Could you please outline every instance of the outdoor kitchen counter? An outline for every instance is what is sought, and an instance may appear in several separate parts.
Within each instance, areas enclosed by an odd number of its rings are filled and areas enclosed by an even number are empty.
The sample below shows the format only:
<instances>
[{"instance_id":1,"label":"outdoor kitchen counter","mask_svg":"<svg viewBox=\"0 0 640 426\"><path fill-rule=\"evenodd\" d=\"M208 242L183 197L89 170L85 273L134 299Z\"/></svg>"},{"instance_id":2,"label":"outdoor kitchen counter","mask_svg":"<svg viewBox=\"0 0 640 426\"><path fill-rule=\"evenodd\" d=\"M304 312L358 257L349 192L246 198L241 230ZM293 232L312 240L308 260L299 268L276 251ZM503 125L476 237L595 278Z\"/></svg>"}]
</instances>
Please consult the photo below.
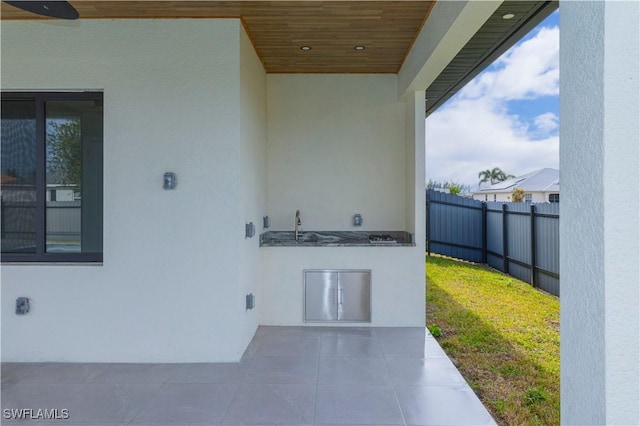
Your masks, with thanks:
<instances>
[{"instance_id":1,"label":"outdoor kitchen counter","mask_svg":"<svg viewBox=\"0 0 640 426\"><path fill-rule=\"evenodd\" d=\"M410 233L402 231L372 231L368 232L364 231L309 231L301 233L298 240L295 239L294 232L290 231L271 231L260 234L260 246L263 247L400 247L415 246Z\"/></svg>"}]
</instances>

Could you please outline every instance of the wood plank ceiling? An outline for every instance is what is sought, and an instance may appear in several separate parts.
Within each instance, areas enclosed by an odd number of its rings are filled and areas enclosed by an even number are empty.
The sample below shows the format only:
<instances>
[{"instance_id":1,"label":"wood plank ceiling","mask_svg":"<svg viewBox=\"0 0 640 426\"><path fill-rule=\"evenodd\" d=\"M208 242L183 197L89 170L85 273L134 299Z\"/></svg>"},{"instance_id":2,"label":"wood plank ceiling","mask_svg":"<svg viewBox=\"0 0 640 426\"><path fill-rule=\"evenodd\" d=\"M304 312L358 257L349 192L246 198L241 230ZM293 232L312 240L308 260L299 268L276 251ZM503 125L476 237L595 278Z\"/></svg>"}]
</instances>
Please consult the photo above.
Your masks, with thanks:
<instances>
[{"instance_id":1,"label":"wood plank ceiling","mask_svg":"<svg viewBox=\"0 0 640 426\"><path fill-rule=\"evenodd\" d=\"M240 18L265 68L268 73L397 73L427 17L433 5L433 1L183 1L73 1L69 1L78 11L81 19L215 18ZM2 20L49 19L24 12L2 2L0 12ZM363 46L365 50L356 50L356 46ZM309 46L310 50L302 50L302 46Z\"/></svg>"}]
</instances>

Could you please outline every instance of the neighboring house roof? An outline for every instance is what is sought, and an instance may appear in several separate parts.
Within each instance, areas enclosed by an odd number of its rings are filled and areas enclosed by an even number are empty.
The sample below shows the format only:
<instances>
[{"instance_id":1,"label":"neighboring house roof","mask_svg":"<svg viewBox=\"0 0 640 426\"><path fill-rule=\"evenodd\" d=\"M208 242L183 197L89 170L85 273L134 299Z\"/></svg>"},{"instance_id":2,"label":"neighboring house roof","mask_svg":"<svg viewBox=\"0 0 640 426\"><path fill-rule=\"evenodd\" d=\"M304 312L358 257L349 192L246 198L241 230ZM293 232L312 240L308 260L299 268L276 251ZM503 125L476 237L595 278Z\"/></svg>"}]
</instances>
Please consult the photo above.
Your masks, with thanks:
<instances>
[{"instance_id":1,"label":"neighboring house roof","mask_svg":"<svg viewBox=\"0 0 640 426\"><path fill-rule=\"evenodd\" d=\"M543 168L523 175L500 182L485 188L480 188L473 192L473 194L494 193L508 193L512 192L514 188L520 188L527 192L559 192L559 170L551 168Z\"/></svg>"}]
</instances>

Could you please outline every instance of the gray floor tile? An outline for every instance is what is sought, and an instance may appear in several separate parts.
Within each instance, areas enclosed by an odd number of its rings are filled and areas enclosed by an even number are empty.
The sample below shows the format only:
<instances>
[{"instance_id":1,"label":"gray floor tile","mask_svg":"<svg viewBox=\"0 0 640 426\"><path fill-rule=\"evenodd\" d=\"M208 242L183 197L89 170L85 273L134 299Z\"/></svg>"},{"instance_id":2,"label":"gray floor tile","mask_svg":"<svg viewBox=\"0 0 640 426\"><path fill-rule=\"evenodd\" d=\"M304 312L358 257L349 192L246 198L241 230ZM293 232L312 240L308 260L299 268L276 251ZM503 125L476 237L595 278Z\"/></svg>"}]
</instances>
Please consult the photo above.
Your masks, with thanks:
<instances>
[{"instance_id":1,"label":"gray floor tile","mask_svg":"<svg viewBox=\"0 0 640 426\"><path fill-rule=\"evenodd\" d=\"M375 331L379 337L405 337L420 338L424 338L428 333L427 329L424 327L375 327Z\"/></svg>"},{"instance_id":2,"label":"gray floor tile","mask_svg":"<svg viewBox=\"0 0 640 426\"><path fill-rule=\"evenodd\" d=\"M151 400L133 419L132 424L180 424L217 423L221 422L238 386L231 384L204 384L193 383L189 384L164 384Z\"/></svg>"},{"instance_id":3,"label":"gray floor tile","mask_svg":"<svg viewBox=\"0 0 640 426\"><path fill-rule=\"evenodd\" d=\"M316 378L318 366L318 358L312 357L300 357L274 356L272 357L256 357L250 367L244 379L244 383L275 384L308 384L316 382Z\"/></svg>"},{"instance_id":4,"label":"gray floor tile","mask_svg":"<svg viewBox=\"0 0 640 426\"><path fill-rule=\"evenodd\" d=\"M206 383L229 384L237 384L241 382L248 368L248 363L197 363L193 364L181 364L168 378L166 383Z\"/></svg>"},{"instance_id":5,"label":"gray floor tile","mask_svg":"<svg viewBox=\"0 0 640 426\"><path fill-rule=\"evenodd\" d=\"M397 358L387 360L387 365L389 369L392 383L398 385L420 385L424 386L431 385L460 387L466 383L461 375L448 358L415 359L405 358Z\"/></svg>"},{"instance_id":6,"label":"gray floor tile","mask_svg":"<svg viewBox=\"0 0 640 426\"><path fill-rule=\"evenodd\" d=\"M448 358L446 354L439 344L436 339L430 336L425 337L424 356L426 358L436 358L443 357Z\"/></svg>"},{"instance_id":7,"label":"gray floor tile","mask_svg":"<svg viewBox=\"0 0 640 426\"><path fill-rule=\"evenodd\" d=\"M320 345L320 334L316 335L312 335L298 334L299 335L287 336L263 337L259 339L259 344L255 356L318 356Z\"/></svg>"},{"instance_id":8,"label":"gray floor tile","mask_svg":"<svg viewBox=\"0 0 640 426\"><path fill-rule=\"evenodd\" d=\"M316 422L327 424L359 424L374 425L403 423L402 415L393 388L389 386L366 385L318 385L316 403Z\"/></svg>"},{"instance_id":9,"label":"gray floor tile","mask_svg":"<svg viewBox=\"0 0 640 426\"><path fill-rule=\"evenodd\" d=\"M319 364L318 379L318 384L390 384L390 378L386 363L383 358L347 358L343 357L335 358L328 358L320 358Z\"/></svg>"},{"instance_id":10,"label":"gray floor tile","mask_svg":"<svg viewBox=\"0 0 640 426\"><path fill-rule=\"evenodd\" d=\"M412 337L380 337L379 339L385 357L420 358L424 358L426 354L425 352L426 338Z\"/></svg>"},{"instance_id":11,"label":"gray floor tile","mask_svg":"<svg viewBox=\"0 0 640 426\"><path fill-rule=\"evenodd\" d=\"M112 422L121 422L128 423L139 413L161 386L156 384L115 384L91 383L82 386L81 394L69 407L71 421L89 424L100 424Z\"/></svg>"},{"instance_id":12,"label":"gray floor tile","mask_svg":"<svg viewBox=\"0 0 640 426\"><path fill-rule=\"evenodd\" d=\"M33 374L33 372L45 365L46 363L12 363L3 363L0 365L1 377L1 381L2 385L13 383L18 383L23 378L28 375Z\"/></svg>"},{"instance_id":13,"label":"gray floor tile","mask_svg":"<svg viewBox=\"0 0 640 426\"><path fill-rule=\"evenodd\" d=\"M256 333L256 337L313 337L320 337L326 327L289 326L291 327L267 326L260 326Z\"/></svg>"},{"instance_id":14,"label":"gray floor tile","mask_svg":"<svg viewBox=\"0 0 640 426\"><path fill-rule=\"evenodd\" d=\"M256 335L249 344L242 356L240 362L244 364L249 364L256 355L258 350L260 338Z\"/></svg>"},{"instance_id":15,"label":"gray floor tile","mask_svg":"<svg viewBox=\"0 0 640 426\"><path fill-rule=\"evenodd\" d=\"M495 424L488 412L468 386L458 388L434 386L395 386L396 391L407 425L439 425L443 426L448 425L462 426L467 425L484 425Z\"/></svg>"},{"instance_id":16,"label":"gray floor tile","mask_svg":"<svg viewBox=\"0 0 640 426\"><path fill-rule=\"evenodd\" d=\"M224 425L247 424L259 425L274 424L308 424L313 423L315 395L315 385L290 384L274 385L248 384L241 386L234 397L223 421Z\"/></svg>"},{"instance_id":17,"label":"gray floor tile","mask_svg":"<svg viewBox=\"0 0 640 426\"><path fill-rule=\"evenodd\" d=\"M323 336L356 336L371 337L376 336L376 330L372 327L325 327L323 331Z\"/></svg>"},{"instance_id":18,"label":"gray floor tile","mask_svg":"<svg viewBox=\"0 0 640 426\"><path fill-rule=\"evenodd\" d=\"M71 404L81 396L82 390L85 385L77 384L16 384L5 390L3 386L1 406L2 404L2 409L18 409L22 408L43 409L70 409Z\"/></svg>"},{"instance_id":19,"label":"gray floor tile","mask_svg":"<svg viewBox=\"0 0 640 426\"><path fill-rule=\"evenodd\" d=\"M3 418L2 423L3 426L23 426L27 425L40 426L87 426L87 422L75 422L68 420L61 419L55 420L34 420L30 421L22 420L4 420ZM128 426L128 423L120 422L104 422L97 424L94 426Z\"/></svg>"},{"instance_id":20,"label":"gray floor tile","mask_svg":"<svg viewBox=\"0 0 640 426\"><path fill-rule=\"evenodd\" d=\"M433 337L420 327L384 328L350 327L260 327L240 363L214 364L98 364L2 363L2 408L68 408L71 419L50 423L70 425L124 425L134 419L137 425L179 425L240 424L265 425L328 425L403 424L401 406L408 424L492 424L493 420L459 374ZM24 421L6 421L2 424L25 424Z\"/></svg>"},{"instance_id":21,"label":"gray floor tile","mask_svg":"<svg viewBox=\"0 0 640 426\"><path fill-rule=\"evenodd\" d=\"M99 375L105 373L108 369L108 364L86 363L46 363L38 368L22 375L19 382L24 384L33 383L63 384L70 383L89 383Z\"/></svg>"},{"instance_id":22,"label":"gray floor tile","mask_svg":"<svg viewBox=\"0 0 640 426\"><path fill-rule=\"evenodd\" d=\"M183 367L179 364L149 364L127 363L118 363L116 364L110 364L107 370L94 378L91 382L98 383L127 384L160 384L165 383L168 379L176 374Z\"/></svg>"},{"instance_id":23,"label":"gray floor tile","mask_svg":"<svg viewBox=\"0 0 640 426\"><path fill-rule=\"evenodd\" d=\"M322 339L320 354L321 357L382 357L383 353L377 337L373 336L367 336L329 335L325 335Z\"/></svg>"}]
</instances>

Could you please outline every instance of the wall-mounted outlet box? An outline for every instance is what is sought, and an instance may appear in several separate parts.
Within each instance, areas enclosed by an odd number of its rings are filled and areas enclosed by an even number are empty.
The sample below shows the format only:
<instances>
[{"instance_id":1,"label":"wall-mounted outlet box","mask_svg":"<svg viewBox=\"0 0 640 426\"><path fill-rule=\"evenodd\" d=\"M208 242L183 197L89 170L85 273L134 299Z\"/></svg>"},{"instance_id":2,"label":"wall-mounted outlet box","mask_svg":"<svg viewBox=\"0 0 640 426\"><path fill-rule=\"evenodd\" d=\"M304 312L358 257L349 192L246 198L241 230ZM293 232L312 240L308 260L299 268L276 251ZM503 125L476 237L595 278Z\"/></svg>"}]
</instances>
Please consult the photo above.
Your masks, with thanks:
<instances>
[{"instance_id":1,"label":"wall-mounted outlet box","mask_svg":"<svg viewBox=\"0 0 640 426\"><path fill-rule=\"evenodd\" d=\"M353 220L353 225L356 226L361 226L363 222L363 219L361 214L358 213L354 215Z\"/></svg>"},{"instance_id":2,"label":"wall-mounted outlet box","mask_svg":"<svg viewBox=\"0 0 640 426\"><path fill-rule=\"evenodd\" d=\"M269 216L264 216L263 219L263 228L268 229L270 226L270 220Z\"/></svg>"},{"instance_id":3,"label":"wall-mounted outlet box","mask_svg":"<svg viewBox=\"0 0 640 426\"><path fill-rule=\"evenodd\" d=\"M252 238L255 234L255 227L253 223L254 222L249 222L249 223L245 225L245 238Z\"/></svg>"},{"instance_id":4,"label":"wall-mounted outlet box","mask_svg":"<svg viewBox=\"0 0 640 426\"><path fill-rule=\"evenodd\" d=\"M16 300L16 308L15 313L18 315L24 315L28 313L30 309L30 303L29 298L25 297L18 297Z\"/></svg>"},{"instance_id":5,"label":"wall-mounted outlet box","mask_svg":"<svg viewBox=\"0 0 640 426\"><path fill-rule=\"evenodd\" d=\"M246 296L246 310L250 310L254 308L255 304L255 296L251 293L247 295Z\"/></svg>"},{"instance_id":6,"label":"wall-mounted outlet box","mask_svg":"<svg viewBox=\"0 0 640 426\"><path fill-rule=\"evenodd\" d=\"M163 178L163 188L166 190L170 190L175 189L177 183L177 179L175 173L171 172L165 172Z\"/></svg>"}]
</instances>

